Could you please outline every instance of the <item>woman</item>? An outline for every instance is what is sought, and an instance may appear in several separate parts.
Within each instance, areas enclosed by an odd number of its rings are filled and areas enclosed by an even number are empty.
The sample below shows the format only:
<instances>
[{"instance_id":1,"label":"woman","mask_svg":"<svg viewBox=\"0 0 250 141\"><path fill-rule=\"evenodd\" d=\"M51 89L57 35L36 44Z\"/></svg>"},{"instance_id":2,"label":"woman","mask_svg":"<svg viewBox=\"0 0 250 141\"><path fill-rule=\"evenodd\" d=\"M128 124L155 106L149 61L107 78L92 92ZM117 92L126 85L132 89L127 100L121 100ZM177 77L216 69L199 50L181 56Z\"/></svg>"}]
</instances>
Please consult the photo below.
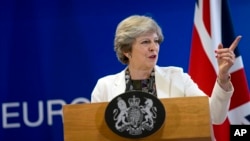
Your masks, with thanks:
<instances>
[{"instance_id":1,"label":"woman","mask_svg":"<svg viewBox=\"0 0 250 141\"><path fill-rule=\"evenodd\" d=\"M114 40L114 47L118 60L122 63L127 65L127 67L119 73L103 77L99 79L92 93L91 102L106 102L111 101L114 97L127 91L140 90L150 93L160 98L182 97L191 96L207 96L204 92L200 90L187 73L183 72L183 69L178 67L161 67L157 65L160 44L162 43L164 38L160 27L151 17L136 15L132 15L119 23ZM220 44L215 52L219 67L218 79L215 82L211 97L209 98L212 123L215 124L221 124L226 118L230 102L234 89L230 79L229 69L233 65L235 58L234 51L241 37L242 36L238 36L229 48L225 48Z\"/></svg>"}]
</instances>

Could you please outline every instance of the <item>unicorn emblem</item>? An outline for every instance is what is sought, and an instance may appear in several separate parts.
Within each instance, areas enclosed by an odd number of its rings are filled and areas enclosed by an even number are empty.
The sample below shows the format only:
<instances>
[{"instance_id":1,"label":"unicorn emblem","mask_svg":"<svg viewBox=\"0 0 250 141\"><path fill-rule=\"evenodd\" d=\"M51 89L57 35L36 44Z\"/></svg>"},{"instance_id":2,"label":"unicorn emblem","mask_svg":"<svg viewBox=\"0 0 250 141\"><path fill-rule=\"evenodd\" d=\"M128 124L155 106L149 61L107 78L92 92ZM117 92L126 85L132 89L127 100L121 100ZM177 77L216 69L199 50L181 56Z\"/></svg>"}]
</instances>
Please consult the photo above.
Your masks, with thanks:
<instances>
[{"instance_id":1,"label":"unicorn emblem","mask_svg":"<svg viewBox=\"0 0 250 141\"><path fill-rule=\"evenodd\" d=\"M157 112L157 108L155 107L153 107L153 101L151 99L147 98L146 97L146 101L144 102L145 104L143 108L142 106L142 112L146 114L145 116L145 120L141 123L144 124L145 124L152 128L153 128L154 124L154 120L153 119L157 117L156 112Z\"/></svg>"}]
</instances>

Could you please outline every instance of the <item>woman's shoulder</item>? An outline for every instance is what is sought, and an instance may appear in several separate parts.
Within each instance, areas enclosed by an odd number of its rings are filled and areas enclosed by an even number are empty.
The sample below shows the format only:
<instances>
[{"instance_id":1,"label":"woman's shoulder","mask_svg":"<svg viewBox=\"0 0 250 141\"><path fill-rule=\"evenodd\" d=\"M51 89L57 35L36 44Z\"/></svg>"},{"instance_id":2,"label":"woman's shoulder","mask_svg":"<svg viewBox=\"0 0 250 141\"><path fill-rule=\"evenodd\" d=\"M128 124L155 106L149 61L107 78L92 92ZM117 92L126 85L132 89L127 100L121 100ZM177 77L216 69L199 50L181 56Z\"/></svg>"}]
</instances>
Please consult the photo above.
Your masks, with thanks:
<instances>
[{"instance_id":1,"label":"woman's shoulder","mask_svg":"<svg viewBox=\"0 0 250 141\"><path fill-rule=\"evenodd\" d=\"M115 73L106 75L98 79L100 80L97 81L102 81L113 80L118 79L123 76L124 76L125 73L123 69L122 71Z\"/></svg>"},{"instance_id":2,"label":"woman's shoulder","mask_svg":"<svg viewBox=\"0 0 250 141\"><path fill-rule=\"evenodd\" d=\"M156 71L167 73L183 73L183 71L184 73L183 68L175 66L156 66L155 69L156 67Z\"/></svg>"}]
</instances>

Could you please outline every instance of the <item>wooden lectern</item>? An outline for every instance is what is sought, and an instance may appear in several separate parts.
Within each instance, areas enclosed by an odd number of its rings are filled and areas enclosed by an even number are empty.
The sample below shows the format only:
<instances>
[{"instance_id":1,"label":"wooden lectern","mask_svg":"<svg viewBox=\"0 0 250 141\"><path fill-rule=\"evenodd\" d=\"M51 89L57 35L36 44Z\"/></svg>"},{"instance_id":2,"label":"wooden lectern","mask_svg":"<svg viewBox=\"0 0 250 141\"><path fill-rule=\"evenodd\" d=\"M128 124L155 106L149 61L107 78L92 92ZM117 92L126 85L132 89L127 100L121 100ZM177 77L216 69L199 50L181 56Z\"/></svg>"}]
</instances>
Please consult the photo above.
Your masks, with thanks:
<instances>
[{"instance_id":1,"label":"wooden lectern","mask_svg":"<svg viewBox=\"0 0 250 141\"><path fill-rule=\"evenodd\" d=\"M210 117L208 97L204 96L198 97L171 98L161 99L166 111L166 115L164 124L158 131L151 135L147 137L138 139L133 139L121 137L110 130L105 121L104 115L105 113L105 109L108 103L77 104L73 105L67 105L63 106L63 113L64 135L64 141L131 141L135 140L144 141L211 141L211 130Z\"/></svg>"}]
</instances>

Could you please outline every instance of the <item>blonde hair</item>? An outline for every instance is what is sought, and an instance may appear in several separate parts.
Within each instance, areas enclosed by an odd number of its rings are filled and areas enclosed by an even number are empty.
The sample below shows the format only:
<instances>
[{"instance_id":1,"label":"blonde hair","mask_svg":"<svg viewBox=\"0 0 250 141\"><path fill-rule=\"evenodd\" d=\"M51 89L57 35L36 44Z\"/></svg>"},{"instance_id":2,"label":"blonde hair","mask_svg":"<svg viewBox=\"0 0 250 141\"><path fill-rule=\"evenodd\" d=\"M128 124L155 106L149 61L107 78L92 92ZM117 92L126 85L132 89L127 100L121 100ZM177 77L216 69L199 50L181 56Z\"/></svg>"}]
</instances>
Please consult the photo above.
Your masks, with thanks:
<instances>
[{"instance_id":1,"label":"blonde hair","mask_svg":"<svg viewBox=\"0 0 250 141\"><path fill-rule=\"evenodd\" d=\"M142 35L142 34L150 32L154 32L158 35L159 39L159 43L162 43L163 39L164 39L161 28L156 22L156 21L151 18L151 17L140 15L133 15L129 17L120 22L117 27L115 35L114 44L114 49L116 53L116 55L119 61L123 64L128 64L129 62L128 58L123 54L126 53L131 52L132 48L132 44L138 36Z\"/></svg>"}]
</instances>

